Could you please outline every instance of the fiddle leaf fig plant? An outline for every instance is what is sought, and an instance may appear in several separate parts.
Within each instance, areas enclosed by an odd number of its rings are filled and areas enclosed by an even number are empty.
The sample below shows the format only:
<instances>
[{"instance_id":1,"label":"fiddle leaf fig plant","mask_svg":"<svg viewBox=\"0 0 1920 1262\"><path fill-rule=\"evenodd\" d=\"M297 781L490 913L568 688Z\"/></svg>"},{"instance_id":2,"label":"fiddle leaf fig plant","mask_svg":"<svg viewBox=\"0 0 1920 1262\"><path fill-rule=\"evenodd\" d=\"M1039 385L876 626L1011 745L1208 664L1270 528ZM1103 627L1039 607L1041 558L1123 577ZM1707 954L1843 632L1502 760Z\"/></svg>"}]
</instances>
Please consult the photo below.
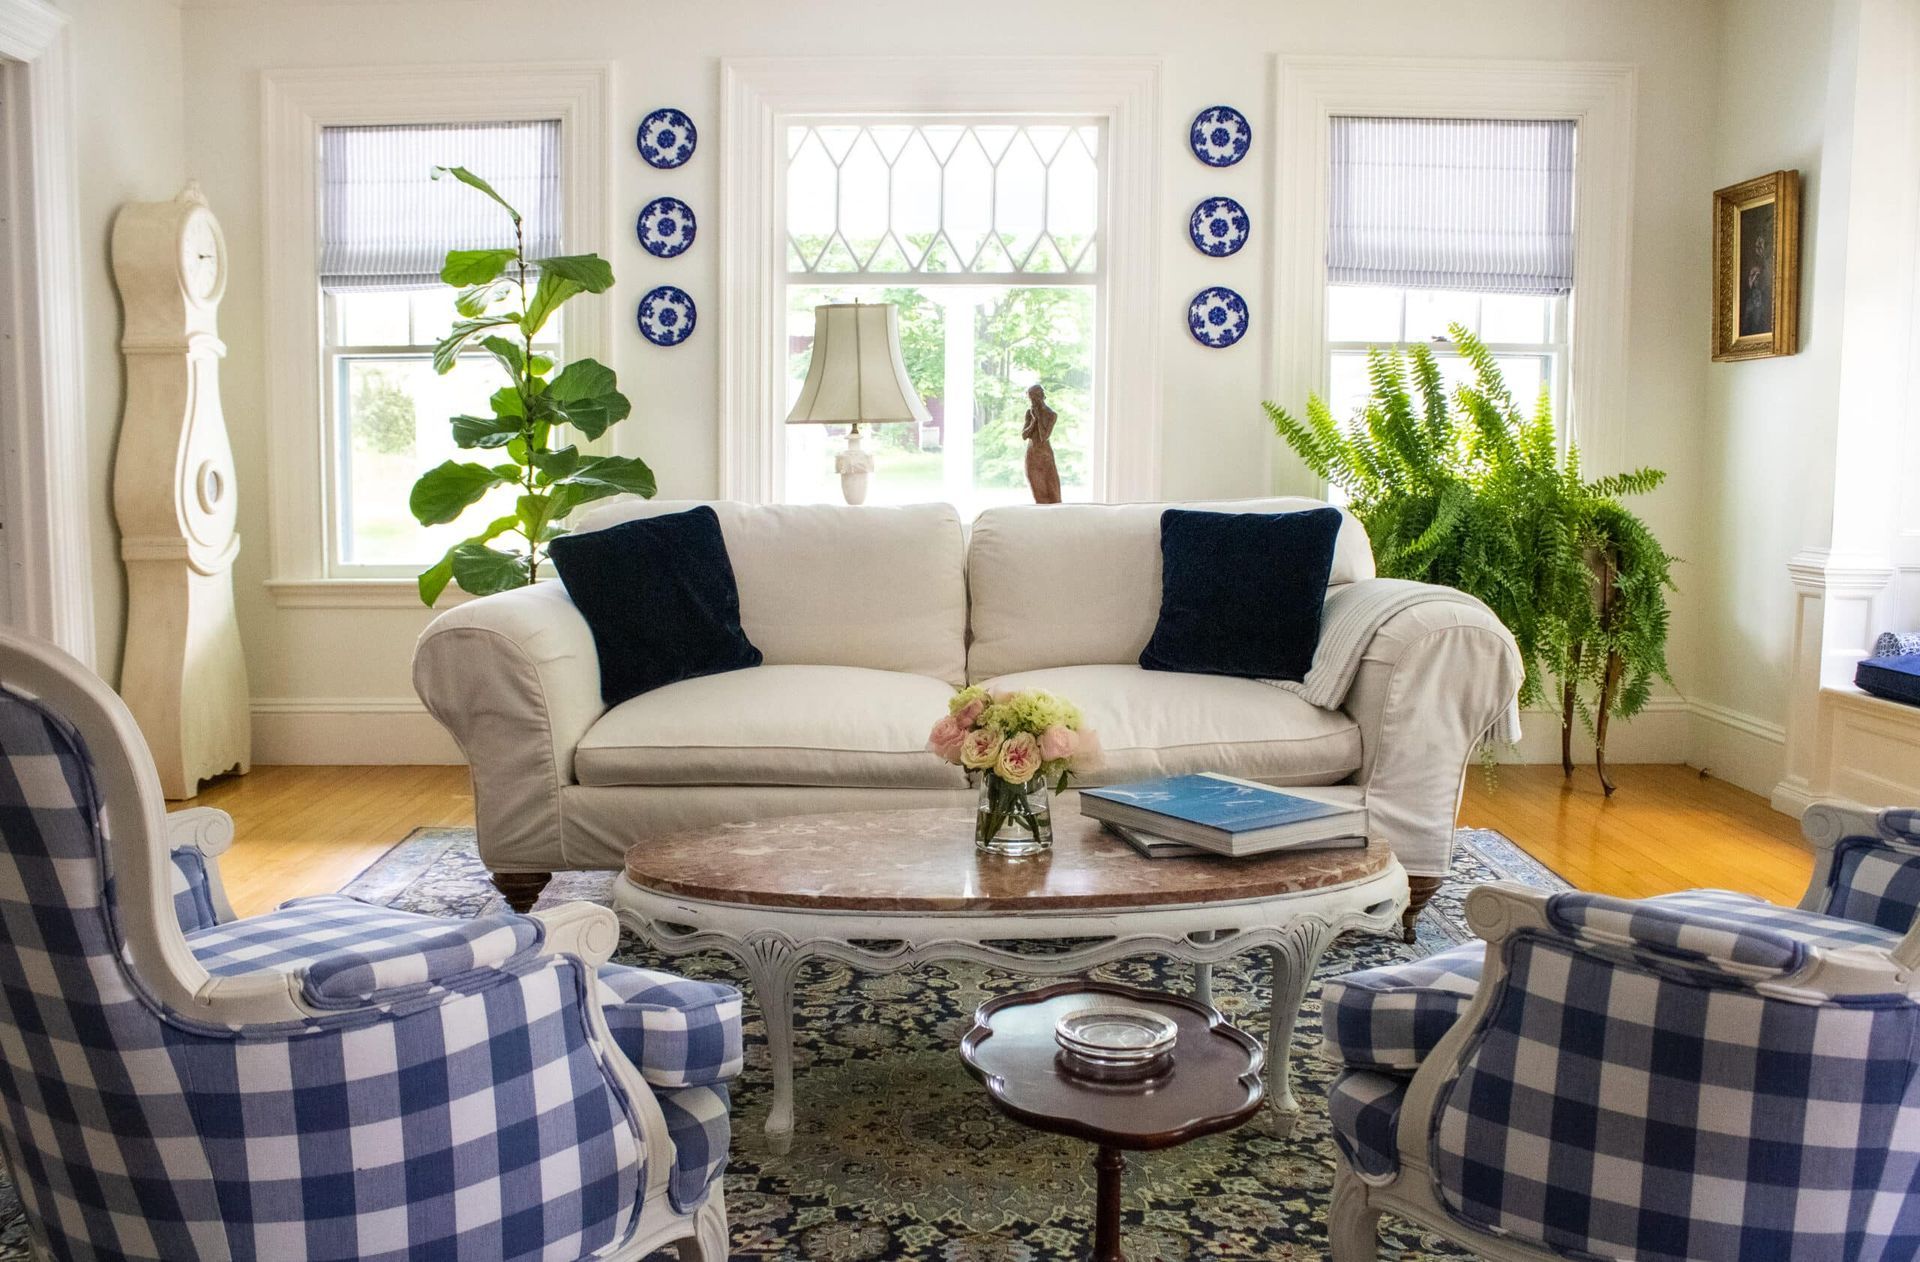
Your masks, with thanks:
<instances>
[{"instance_id":1,"label":"fiddle leaf fig plant","mask_svg":"<svg viewBox=\"0 0 1920 1262\"><path fill-rule=\"evenodd\" d=\"M410 511L423 526L454 522L497 487L515 487L514 512L495 517L418 577L420 598L431 607L451 582L473 595L490 595L535 582L549 542L567 532L565 520L579 506L623 492L651 498L657 488L652 470L638 458L583 454L575 440L592 442L632 410L611 368L585 357L561 366L534 349L536 340L556 310L575 295L604 293L615 281L609 263L593 254L527 259L522 215L482 178L458 166L434 168L433 179L449 176L491 198L512 218L514 247L449 250L439 277L456 291L457 320L432 354L435 371L444 375L476 347L490 355L509 379L489 400L490 415L455 415L450 422L454 442L462 449L495 454L496 462L448 460L421 475L410 492ZM495 542L515 536L504 548Z\"/></svg>"}]
</instances>

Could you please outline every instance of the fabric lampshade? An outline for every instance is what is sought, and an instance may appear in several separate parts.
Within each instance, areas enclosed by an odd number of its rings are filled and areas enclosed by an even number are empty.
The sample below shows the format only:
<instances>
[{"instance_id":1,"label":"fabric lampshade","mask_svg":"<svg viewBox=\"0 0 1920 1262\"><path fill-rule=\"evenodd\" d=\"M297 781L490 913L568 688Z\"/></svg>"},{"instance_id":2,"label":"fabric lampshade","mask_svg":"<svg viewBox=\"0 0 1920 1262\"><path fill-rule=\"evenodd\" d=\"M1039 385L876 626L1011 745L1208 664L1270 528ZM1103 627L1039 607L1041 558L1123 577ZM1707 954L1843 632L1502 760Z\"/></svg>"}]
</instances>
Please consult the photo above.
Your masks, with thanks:
<instances>
[{"instance_id":1,"label":"fabric lampshade","mask_svg":"<svg viewBox=\"0 0 1920 1262\"><path fill-rule=\"evenodd\" d=\"M928 416L909 379L900 348L897 307L893 304L855 304L817 305L814 341L808 372L800 394L787 419L788 424L865 424L929 420Z\"/></svg>"}]
</instances>

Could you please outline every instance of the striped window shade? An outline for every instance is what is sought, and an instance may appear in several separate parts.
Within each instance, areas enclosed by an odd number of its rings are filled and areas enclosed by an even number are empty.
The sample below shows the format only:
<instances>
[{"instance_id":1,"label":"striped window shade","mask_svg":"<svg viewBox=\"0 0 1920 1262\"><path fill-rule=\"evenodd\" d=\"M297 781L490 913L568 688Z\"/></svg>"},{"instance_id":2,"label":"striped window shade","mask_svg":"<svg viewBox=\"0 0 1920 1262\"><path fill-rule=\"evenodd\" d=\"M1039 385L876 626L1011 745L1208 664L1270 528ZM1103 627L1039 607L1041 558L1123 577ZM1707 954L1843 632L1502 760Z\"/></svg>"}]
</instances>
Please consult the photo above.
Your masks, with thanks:
<instances>
[{"instance_id":1,"label":"striped window shade","mask_svg":"<svg viewBox=\"0 0 1920 1262\"><path fill-rule=\"evenodd\" d=\"M517 122L326 127L322 132L320 280L323 288L335 292L413 288L436 285L449 249L513 246L513 230L508 215L484 194L447 177L431 179L434 166L463 166L487 181L523 215L528 257L537 258L560 253L562 224L559 120Z\"/></svg>"},{"instance_id":2,"label":"striped window shade","mask_svg":"<svg viewBox=\"0 0 1920 1262\"><path fill-rule=\"evenodd\" d=\"M1337 117L1331 120L1328 276L1331 283L1537 295L1566 295L1573 286L1573 188L1576 130L1573 121Z\"/></svg>"}]
</instances>

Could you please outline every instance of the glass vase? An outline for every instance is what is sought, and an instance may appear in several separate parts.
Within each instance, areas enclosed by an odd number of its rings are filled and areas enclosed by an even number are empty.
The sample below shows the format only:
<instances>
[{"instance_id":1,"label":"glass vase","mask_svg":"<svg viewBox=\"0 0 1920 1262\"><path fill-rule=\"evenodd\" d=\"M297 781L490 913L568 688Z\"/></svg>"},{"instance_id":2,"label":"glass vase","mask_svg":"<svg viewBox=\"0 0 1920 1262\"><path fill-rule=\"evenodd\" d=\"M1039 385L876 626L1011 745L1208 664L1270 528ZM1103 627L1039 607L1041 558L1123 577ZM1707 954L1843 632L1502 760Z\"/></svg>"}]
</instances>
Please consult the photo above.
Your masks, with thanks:
<instances>
[{"instance_id":1,"label":"glass vase","mask_svg":"<svg viewBox=\"0 0 1920 1262\"><path fill-rule=\"evenodd\" d=\"M980 851L1004 858L1025 858L1044 854L1051 849L1053 842L1050 808L1051 791L1044 777L1037 776L1023 784L1010 783L989 771L978 776L978 807L976 821L976 848Z\"/></svg>"}]
</instances>

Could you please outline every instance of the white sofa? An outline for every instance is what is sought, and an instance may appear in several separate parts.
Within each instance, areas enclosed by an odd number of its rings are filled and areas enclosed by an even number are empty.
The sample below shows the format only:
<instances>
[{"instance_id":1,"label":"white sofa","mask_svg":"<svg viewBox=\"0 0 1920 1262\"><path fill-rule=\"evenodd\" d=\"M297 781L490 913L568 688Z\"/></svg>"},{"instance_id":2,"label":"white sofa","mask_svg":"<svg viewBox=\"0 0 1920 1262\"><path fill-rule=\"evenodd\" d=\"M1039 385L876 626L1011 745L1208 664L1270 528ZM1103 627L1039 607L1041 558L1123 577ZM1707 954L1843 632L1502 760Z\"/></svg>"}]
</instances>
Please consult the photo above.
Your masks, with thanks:
<instances>
[{"instance_id":1,"label":"white sofa","mask_svg":"<svg viewBox=\"0 0 1920 1262\"><path fill-rule=\"evenodd\" d=\"M1356 785L1374 821L1424 893L1446 874L1463 772L1480 738L1504 715L1521 681L1513 639L1484 606L1436 597L1399 611L1374 634L1342 709L1323 709L1260 680L1144 671L1137 664L1160 608L1160 505L1050 505L988 509L966 530L952 507L759 506L720 502L717 511L739 587L743 629L766 659L761 667L675 683L608 708L602 704L594 639L558 582L459 604L433 620L417 645L413 679L426 708L454 735L471 765L481 856L511 903L528 906L555 869L617 869L628 847L672 830L736 819L868 808L964 804L972 799L960 772L923 751L928 730L957 685L1045 688L1078 703L1103 740L1107 762L1093 783L1210 769L1280 785ZM1337 542L1332 584L1372 579L1373 561L1363 529L1349 516ZM582 531L692 507L689 503L633 501L602 506L579 524ZM1318 500L1266 499L1189 507L1271 512L1320 507Z\"/></svg>"}]
</instances>

